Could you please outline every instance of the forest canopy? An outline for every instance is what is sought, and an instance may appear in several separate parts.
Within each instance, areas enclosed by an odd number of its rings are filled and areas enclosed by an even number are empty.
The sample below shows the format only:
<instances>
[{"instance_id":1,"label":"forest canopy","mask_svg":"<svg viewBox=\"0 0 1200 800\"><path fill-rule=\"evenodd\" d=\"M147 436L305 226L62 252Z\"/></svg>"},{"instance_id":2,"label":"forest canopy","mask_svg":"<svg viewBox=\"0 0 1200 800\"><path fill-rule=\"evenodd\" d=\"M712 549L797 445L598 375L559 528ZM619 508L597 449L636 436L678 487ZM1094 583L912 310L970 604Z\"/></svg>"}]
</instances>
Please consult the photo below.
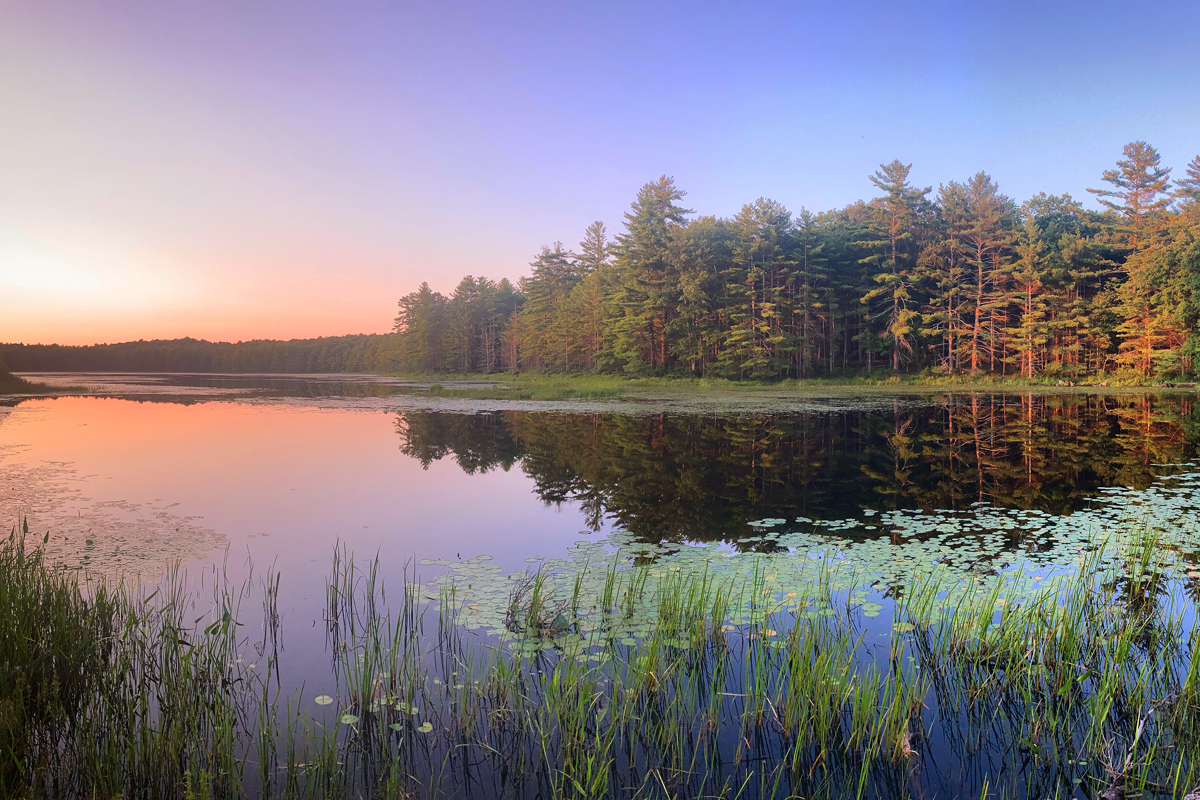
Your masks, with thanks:
<instances>
[{"instance_id":1,"label":"forest canopy","mask_svg":"<svg viewBox=\"0 0 1200 800\"><path fill-rule=\"evenodd\" d=\"M576 250L557 242L542 248L519 283L466 276L448 296L423 285L399 301L397 360L407 372L597 371L636 375L687 375L742 379L799 378L874 371L1069 377L1114 374L1145 378L1196 373L1200 335L1200 155L1174 180L1153 146L1132 142L1092 190L1104 210L1089 210L1069 195L1040 194L1017 203L984 172L936 188L913 185L910 165L893 160L868 177L876 196L827 213L793 212L776 201L760 197L731 218L699 215L683 206L685 192L666 175L642 187L613 239L600 221L589 226Z\"/></svg>"}]
</instances>

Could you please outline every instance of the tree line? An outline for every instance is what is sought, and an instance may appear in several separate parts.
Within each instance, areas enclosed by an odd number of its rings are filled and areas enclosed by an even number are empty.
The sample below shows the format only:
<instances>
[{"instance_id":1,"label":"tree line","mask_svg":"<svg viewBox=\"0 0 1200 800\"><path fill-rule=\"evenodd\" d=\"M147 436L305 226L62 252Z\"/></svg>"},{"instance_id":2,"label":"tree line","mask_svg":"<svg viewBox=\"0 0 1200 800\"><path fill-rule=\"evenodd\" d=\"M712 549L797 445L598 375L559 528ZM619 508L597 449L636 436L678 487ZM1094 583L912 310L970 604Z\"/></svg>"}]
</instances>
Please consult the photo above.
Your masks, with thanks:
<instances>
[{"instance_id":1,"label":"tree line","mask_svg":"<svg viewBox=\"0 0 1200 800\"><path fill-rule=\"evenodd\" d=\"M390 371L396 367L397 336L361 334L348 336L287 340L256 340L232 343L191 339L157 340L83 346L0 344L0 363L17 372L79 371L135 372L262 373L317 373Z\"/></svg>"},{"instance_id":2,"label":"tree line","mask_svg":"<svg viewBox=\"0 0 1200 800\"><path fill-rule=\"evenodd\" d=\"M682 205L686 193L665 176L642 187L613 239L600 221L589 226L576 250L557 242L543 247L518 283L467 276L446 296L424 284L398 302L396 359L401 370L413 372L594 371L636 375L691 375L741 379L800 378L882 370L952 375L989 373L1024 377L1117 374L1145 377L1195 374L1200 333L1200 155L1174 181L1156 149L1140 141L1128 144L1115 168L1104 171L1095 194L1104 210L1089 210L1069 195L1039 194L1018 204L984 172L936 188L913 185L910 165L893 160L868 177L877 196L833 211L793 213L777 201L759 198L731 218L697 215Z\"/></svg>"}]
</instances>

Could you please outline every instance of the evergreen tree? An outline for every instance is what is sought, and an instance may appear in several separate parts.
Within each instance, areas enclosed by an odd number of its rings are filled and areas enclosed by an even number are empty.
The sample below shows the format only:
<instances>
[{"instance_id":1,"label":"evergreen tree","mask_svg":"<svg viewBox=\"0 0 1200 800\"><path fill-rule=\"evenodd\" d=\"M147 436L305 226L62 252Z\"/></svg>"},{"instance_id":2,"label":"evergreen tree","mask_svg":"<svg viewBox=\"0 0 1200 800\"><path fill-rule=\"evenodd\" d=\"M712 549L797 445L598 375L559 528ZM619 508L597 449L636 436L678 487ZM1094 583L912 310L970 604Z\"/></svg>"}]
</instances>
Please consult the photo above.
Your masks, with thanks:
<instances>
[{"instance_id":1,"label":"evergreen tree","mask_svg":"<svg viewBox=\"0 0 1200 800\"><path fill-rule=\"evenodd\" d=\"M417 372L434 372L440 370L443 364L443 340L445 328L446 297L431 290L427 282L422 282L417 291L403 297L399 300L399 313L394 324L394 330L401 335L402 343L399 359L404 369Z\"/></svg>"},{"instance_id":2,"label":"evergreen tree","mask_svg":"<svg viewBox=\"0 0 1200 800\"><path fill-rule=\"evenodd\" d=\"M1128 236L1130 247L1135 250L1146 243L1147 228L1169 204L1170 168L1160 166L1161 158L1155 148L1142 141L1136 141L1126 145L1123 150L1125 158L1117 161L1117 168L1105 170L1102 176L1103 181L1112 185L1113 189L1090 189L1086 190L1096 195L1102 205L1120 214L1127 221L1120 231Z\"/></svg>"},{"instance_id":3,"label":"evergreen tree","mask_svg":"<svg viewBox=\"0 0 1200 800\"><path fill-rule=\"evenodd\" d=\"M571 315L579 329L575 350L581 353L587 366L592 369L597 368L604 341L604 333L606 282L610 279L611 255L612 246L608 243L606 226L598 220L587 227L576 261L583 278L572 290L568 303Z\"/></svg>"},{"instance_id":4,"label":"evergreen tree","mask_svg":"<svg viewBox=\"0 0 1200 800\"><path fill-rule=\"evenodd\" d=\"M1038 222L1031 209L1026 206L1023 216L1023 223L1016 247L1018 259L1013 270L1014 291L1013 298L1019 309L1019 323L1012 332L1012 358L1019 367L1022 377L1032 379L1040 363L1044 363L1044 351L1049 338L1049 332L1045 285L1045 247Z\"/></svg>"},{"instance_id":5,"label":"evergreen tree","mask_svg":"<svg viewBox=\"0 0 1200 800\"><path fill-rule=\"evenodd\" d=\"M816 216L803 207L795 222L793 237L794 248L793 261L795 266L794 279L790 285L789 307L793 373L802 378L807 378L820 358L820 346L823 332L827 329L832 306L827 287L828 282L827 261L824 255L824 244Z\"/></svg>"},{"instance_id":6,"label":"evergreen tree","mask_svg":"<svg viewBox=\"0 0 1200 800\"><path fill-rule=\"evenodd\" d=\"M669 349L665 330L673 318L678 298L678 281L667 257L671 237L676 230L685 224L685 216L693 212L678 205L686 193L676 187L673 179L665 176L640 188L637 198L625 215L626 231L617 238L615 266L618 280L613 299L615 309L610 362L622 365L626 372L659 371L667 367Z\"/></svg>"},{"instance_id":7,"label":"evergreen tree","mask_svg":"<svg viewBox=\"0 0 1200 800\"><path fill-rule=\"evenodd\" d=\"M1188 207L1195 208L1200 202L1200 155L1196 155L1186 167L1186 177L1176 180L1176 187L1175 196Z\"/></svg>"},{"instance_id":8,"label":"evergreen tree","mask_svg":"<svg viewBox=\"0 0 1200 800\"><path fill-rule=\"evenodd\" d=\"M668 256L679 279L679 302L676 315L666 331L672 343L672 355L677 364L698 375L715 372L728 333L730 300L723 277L732 267L735 235L729 222L712 217L701 217L678 229L672 237Z\"/></svg>"},{"instance_id":9,"label":"evergreen tree","mask_svg":"<svg viewBox=\"0 0 1200 800\"><path fill-rule=\"evenodd\" d=\"M815 216L804 209L794 218L781 203L760 198L730 219L703 217L688 223L682 193L668 177L642 186L615 245L609 245L603 223L592 223L574 255L559 243L543 249L519 287L468 276L447 299L424 286L402 299L395 335L368 353L263 343L237 350L187 351L199 369L253 364L262 369L310 370L314 365L383 363L413 370L491 371L497 369L593 370L768 378L873 369L882 358L895 370L934 367L951 374L1019 371L1023 377L1106 373L1116 367L1148 376L1193 372L1200 349L1200 201L1200 158L1194 159L1173 194L1156 152L1145 143L1132 143L1116 169L1105 172L1104 212L1087 211L1069 196L1035 195L1018 210L986 173L941 186L934 202L909 183L910 165L885 163L869 178L881 196ZM182 359L155 348L137 356L139 364L179 363ZM908 441L905 434L892 431L892 442Z\"/></svg>"},{"instance_id":10,"label":"evergreen tree","mask_svg":"<svg viewBox=\"0 0 1200 800\"><path fill-rule=\"evenodd\" d=\"M930 362L944 369L947 374L954 375L960 368L959 357L965 329L962 313L965 304L964 279L966 262L956 228L947 224L943 212L949 203L955 202L954 194L961 188L958 183L939 187L939 197L930 221L931 233L921 251L918 261L918 272L926 298L922 311L921 334L928 342Z\"/></svg>"},{"instance_id":11,"label":"evergreen tree","mask_svg":"<svg viewBox=\"0 0 1200 800\"><path fill-rule=\"evenodd\" d=\"M725 274L730 302L728 306L729 329L721 361L726 372L739 377L763 377L777 375L785 361L780 358L788 343L783 326L782 302L791 283L790 233L792 225L790 212L776 201L760 198L755 203L744 206L731 225L735 234L732 263Z\"/></svg>"},{"instance_id":12,"label":"evergreen tree","mask_svg":"<svg viewBox=\"0 0 1200 800\"><path fill-rule=\"evenodd\" d=\"M998 187L986 173L980 172L965 184L952 184L944 196L943 213L954 232L955 244L966 260L967 284L964 291L967 308L963 309L970 327L969 336L963 344L970 372L981 371L986 357L990 367L996 354L989 346L989 332L994 326L991 317L995 307L992 301L997 279L1001 276L1010 243L1013 212L1011 201L999 192Z\"/></svg>"},{"instance_id":13,"label":"evergreen tree","mask_svg":"<svg viewBox=\"0 0 1200 800\"><path fill-rule=\"evenodd\" d=\"M611 247L607 239L607 228L600 220L590 224L585 230L585 237L580 243L580 249L576 262L579 271L584 275L602 271L608 264L611 254Z\"/></svg>"},{"instance_id":14,"label":"evergreen tree","mask_svg":"<svg viewBox=\"0 0 1200 800\"><path fill-rule=\"evenodd\" d=\"M565 370L571 367L572 331L577 325L577 320L570 318L566 304L572 290L583 279L583 271L571 251L565 250L561 242L556 242L551 246L543 246L537 258L530 264L533 272L522 282L522 294L526 297L521 312L524 335L521 342L523 363L531 367L551 367Z\"/></svg>"},{"instance_id":15,"label":"evergreen tree","mask_svg":"<svg viewBox=\"0 0 1200 800\"><path fill-rule=\"evenodd\" d=\"M873 268L875 286L864 294L862 302L869 305L881 299L884 303L883 313L887 321L881 338L890 342L892 369L898 373L903 357L912 352L920 320L919 313L911 307L913 283L919 245L915 240L917 228L927 205L926 196L933 187L917 190L907 182L912 165L895 160L889 164L884 164L868 179L885 194L870 203L871 213L866 231L867 238L858 243L872 253L861 260Z\"/></svg>"}]
</instances>

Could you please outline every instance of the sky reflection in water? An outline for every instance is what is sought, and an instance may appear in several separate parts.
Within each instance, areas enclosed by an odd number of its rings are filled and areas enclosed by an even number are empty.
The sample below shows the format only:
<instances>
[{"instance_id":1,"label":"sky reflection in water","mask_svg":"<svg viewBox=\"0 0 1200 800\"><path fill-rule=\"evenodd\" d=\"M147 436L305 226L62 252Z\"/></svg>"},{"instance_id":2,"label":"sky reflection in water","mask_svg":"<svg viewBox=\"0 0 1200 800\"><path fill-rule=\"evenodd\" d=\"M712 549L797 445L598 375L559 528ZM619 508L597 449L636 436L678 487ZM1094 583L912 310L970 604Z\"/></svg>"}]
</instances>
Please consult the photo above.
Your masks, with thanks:
<instances>
[{"instance_id":1,"label":"sky reflection in water","mask_svg":"<svg viewBox=\"0 0 1200 800\"><path fill-rule=\"evenodd\" d=\"M1187 398L1140 396L958 396L873 398L859 409L841 397L838 411L794 413L687 413L616 403L612 413L533 410L482 404L479 413L446 412L393 394L394 388L333 381L175 380L166 392L157 379L140 395L137 380L122 379L118 397L94 396L28 400L0 410L0 510L7 526L26 513L35 532L48 530L61 560L138 571L152 581L170 559L182 559L193 577L226 560L233 581L271 567L282 573L280 608L285 620L285 685L316 677L325 639L319 621L332 549L340 541L362 561L379 554L385 580L397 588L406 565L428 580L444 568L415 562L492 555L505 574L527 569L532 555L561 559L576 542L622 529L647 542L719 542L744 551L779 546L747 523L774 517L776 534L798 528L795 518L864 520L888 509L966 509L975 503L1064 515L1087 507L1105 486L1143 487L1196 456L1196 408ZM849 538L882 535L862 525ZM1024 531L1005 533L1019 547Z\"/></svg>"}]
</instances>

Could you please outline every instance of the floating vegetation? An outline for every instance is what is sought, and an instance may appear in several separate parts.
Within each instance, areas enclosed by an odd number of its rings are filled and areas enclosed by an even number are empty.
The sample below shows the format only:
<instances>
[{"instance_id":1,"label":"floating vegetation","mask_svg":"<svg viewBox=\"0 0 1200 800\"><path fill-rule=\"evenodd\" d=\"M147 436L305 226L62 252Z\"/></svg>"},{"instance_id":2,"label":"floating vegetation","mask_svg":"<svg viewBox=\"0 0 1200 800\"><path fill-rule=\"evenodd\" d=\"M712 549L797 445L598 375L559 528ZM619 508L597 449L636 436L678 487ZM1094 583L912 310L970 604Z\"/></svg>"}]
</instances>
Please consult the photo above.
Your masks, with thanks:
<instances>
[{"instance_id":1,"label":"floating vegetation","mask_svg":"<svg viewBox=\"0 0 1200 800\"><path fill-rule=\"evenodd\" d=\"M431 601L450 588L461 603L456 620L464 626L494 636L565 628L568 617L578 618L583 631L591 634L609 624L613 604L625 603L629 614L607 632L620 641L636 641L653 635L659 612L653 601L660 583L681 581L720 585L732 598L721 624L742 625L750 619L749 605L760 601L738 593L758 576L787 609L803 615L829 612L815 604L814 593L833 592L868 617L878 616L885 607L874 598L898 596L910 583L933 577L977 593L1001 587L1000 605L1020 600L1029 590L1052 591L1069 569L1098 557L1100 568L1108 568L1131 531L1152 531L1158 543L1155 568L1178 571L1190 578L1200 553L1200 475L1192 472L1161 478L1147 490L1107 488L1089 509L1060 517L1038 511L1003 509L980 503L964 511L934 510L864 511L862 518L831 520L765 518L747 523L751 531L735 548L721 544L650 544L620 530L603 539L576 541L563 558L539 559L538 571L507 574L487 555L464 560L430 559L420 563L448 568L418 596ZM530 649L536 645L518 642L514 647Z\"/></svg>"},{"instance_id":2,"label":"floating vegetation","mask_svg":"<svg viewBox=\"0 0 1200 800\"><path fill-rule=\"evenodd\" d=\"M1026 796L1182 796L1200 784L1200 638L1195 624L1197 587L1181 533L1156 530L1161 519L1185 519L1187 477L1135 505L1144 524L1125 527L1120 514L1101 530L1108 540L1083 540L1083 522L1053 527L1062 549L963 558L941 551L934 519L888 518L925 532L888 550L828 534L770 525L774 553L741 553L717 547L648 545L619 535L603 543L578 541L566 559L546 559L530 572L508 574L488 556L455 563L430 586L407 576L389 596L374 561L360 566L344 548L334 551L324 612L330 670L320 686L281 685L277 575L237 588L218 582L209 599L188 593L176 572L152 592L78 585L74 574L46 568L38 548L16 533L0 549L0 704L5 720L1 776L5 797L570 797L579 798L980 796L984 791ZM251 626L239 603L256 591L263 597L262 626ZM1010 518L983 507L963 525ZM1112 507L1130 511L1127 495L1114 492Z\"/></svg>"},{"instance_id":3,"label":"floating vegetation","mask_svg":"<svg viewBox=\"0 0 1200 800\"><path fill-rule=\"evenodd\" d=\"M57 462L28 462L24 459L26 447L0 444L0 525L6 530L25 519L38 531L54 530L54 535L41 550L48 563L113 579L123 575L150 581L157 580L167 566L175 561L201 558L228 544L225 537L200 523L200 518L180 515L174 505L160 502L97 501L87 496L87 479L79 475L74 465Z\"/></svg>"}]
</instances>

